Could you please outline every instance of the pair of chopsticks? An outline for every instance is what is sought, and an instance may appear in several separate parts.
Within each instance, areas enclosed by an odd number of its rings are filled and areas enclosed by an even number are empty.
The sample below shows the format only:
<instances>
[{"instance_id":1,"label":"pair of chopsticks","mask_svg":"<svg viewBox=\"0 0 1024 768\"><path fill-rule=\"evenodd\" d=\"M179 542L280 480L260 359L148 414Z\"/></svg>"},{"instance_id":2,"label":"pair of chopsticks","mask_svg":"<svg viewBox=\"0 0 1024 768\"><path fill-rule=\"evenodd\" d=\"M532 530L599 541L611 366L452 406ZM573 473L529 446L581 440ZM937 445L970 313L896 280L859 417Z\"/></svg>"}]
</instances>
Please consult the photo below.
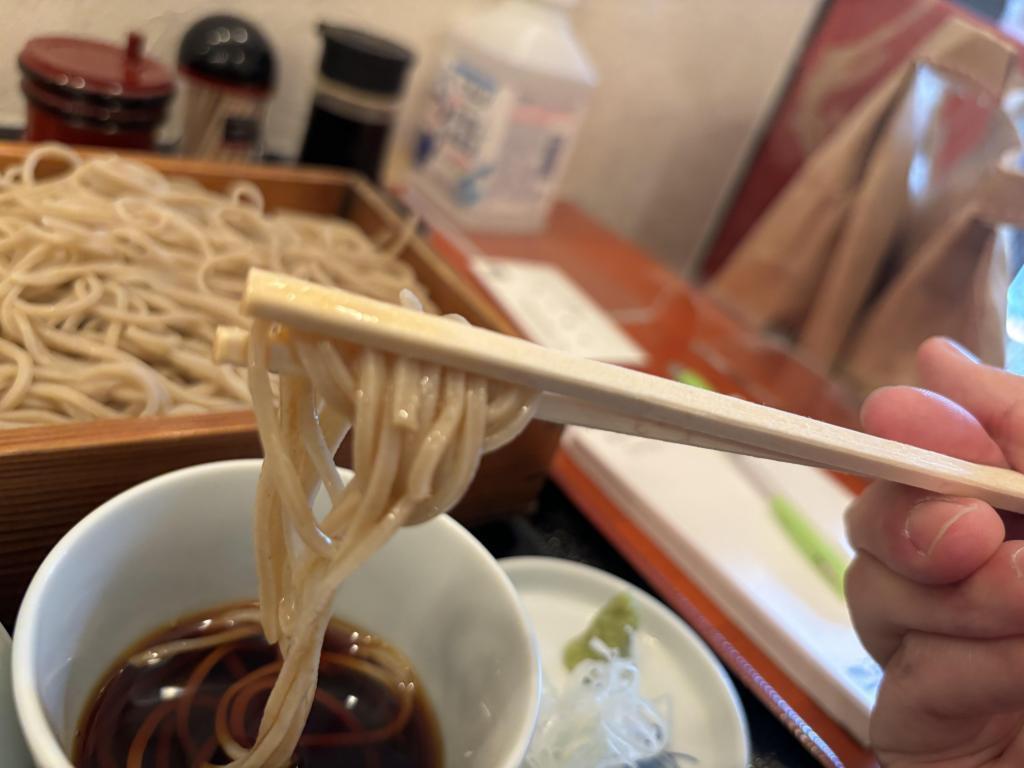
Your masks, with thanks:
<instances>
[{"instance_id":1,"label":"pair of chopsticks","mask_svg":"<svg viewBox=\"0 0 1024 768\"><path fill-rule=\"evenodd\" d=\"M285 276L254 269L249 274L241 311L246 315L289 326L303 332L376 348L390 353L438 363L541 392L535 417L544 421L588 427L833 470L915 486L935 493L977 497L1000 509L1024 514L1024 476L1011 470L980 465L628 369L572 356L520 339ZM246 363L248 338L244 329L219 328L214 356L221 362ZM286 349L271 350L271 367L282 373L295 368Z\"/></svg>"}]
</instances>

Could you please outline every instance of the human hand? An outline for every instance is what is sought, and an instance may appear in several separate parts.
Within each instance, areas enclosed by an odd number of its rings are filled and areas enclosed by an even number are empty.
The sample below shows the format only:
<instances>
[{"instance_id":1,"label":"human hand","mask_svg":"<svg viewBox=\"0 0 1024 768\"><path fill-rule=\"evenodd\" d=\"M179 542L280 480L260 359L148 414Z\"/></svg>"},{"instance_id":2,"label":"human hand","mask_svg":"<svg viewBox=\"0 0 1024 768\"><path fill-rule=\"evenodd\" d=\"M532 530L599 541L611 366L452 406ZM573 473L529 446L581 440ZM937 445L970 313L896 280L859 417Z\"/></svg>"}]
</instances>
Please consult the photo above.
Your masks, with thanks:
<instances>
[{"instance_id":1,"label":"human hand","mask_svg":"<svg viewBox=\"0 0 1024 768\"><path fill-rule=\"evenodd\" d=\"M1001 514L981 500L945 497L891 483L874 482L847 511L847 532L857 554L847 574L846 592L855 626L867 650L886 670L871 721L871 743L883 765L896 767L971 768L1024 765L1024 518ZM861 411L865 431L975 462L1024 470L1024 379L978 363L954 343L935 338L924 344L917 355L922 390L908 387L886 387L869 397Z\"/></svg>"}]
</instances>

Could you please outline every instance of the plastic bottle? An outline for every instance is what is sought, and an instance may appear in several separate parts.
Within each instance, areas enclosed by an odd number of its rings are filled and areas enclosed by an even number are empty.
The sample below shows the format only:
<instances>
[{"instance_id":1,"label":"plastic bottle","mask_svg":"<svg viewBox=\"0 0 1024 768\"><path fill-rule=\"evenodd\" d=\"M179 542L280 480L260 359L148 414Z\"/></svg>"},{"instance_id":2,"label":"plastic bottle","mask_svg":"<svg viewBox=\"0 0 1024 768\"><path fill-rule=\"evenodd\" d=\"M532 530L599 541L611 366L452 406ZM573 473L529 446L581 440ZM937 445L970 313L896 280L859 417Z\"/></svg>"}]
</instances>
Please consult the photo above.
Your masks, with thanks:
<instances>
[{"instance_id":1,"label":"plastic bottle","mask_svg":"<svg viewBox=\"0 0 1024 768\"><path fill-rule=\"evenodd\" d=\"M568 13L577 0L504 0L496 6L456 26L429 99L417 141L412 187L466 229L506 232L527 232L542 229L554 202L596 78L592 64L574 34Z\"/></svg>"}]
</instances>

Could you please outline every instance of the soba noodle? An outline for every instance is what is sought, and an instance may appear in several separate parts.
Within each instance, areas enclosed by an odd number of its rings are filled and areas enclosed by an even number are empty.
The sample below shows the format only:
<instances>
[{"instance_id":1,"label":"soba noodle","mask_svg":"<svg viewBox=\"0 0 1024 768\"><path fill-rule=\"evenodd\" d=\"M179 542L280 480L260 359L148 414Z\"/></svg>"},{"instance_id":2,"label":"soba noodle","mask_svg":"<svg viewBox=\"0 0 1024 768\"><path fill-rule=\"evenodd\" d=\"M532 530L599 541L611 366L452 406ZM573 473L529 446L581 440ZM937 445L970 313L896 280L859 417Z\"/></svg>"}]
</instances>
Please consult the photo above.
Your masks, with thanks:
<instances>
[{"instance_id":1,"label":"soba noodle","mask_svg":"<svg viewBox=\"0 0 1024 768\"><path fill-rule=\"evenodd\" d=\"M267 641L278 644L283 660L268 698L254 745L238 744L227 727L216 729L220 747L231 759L231 768L278 768L287 765L299 741L316 694L322 646L335 593L342 581L372 555L403 525L418 523L450 509L464 493L476 471L481 454L498 447L517 435L532 415L533 397L524 391L457 370L332 342L258 320L251 327L249 385L265 457L254 515L254 536L260 588L260 623ZM147 649L134 660L140 664L156 663L186 651L234 641L256 628L232 625L218 635ZM276 405L267 359L272 344L287 347L303 374L281 374ZM332 459L351 426L354 478L342 485ZM318 519L311 504L322 486L330 500L330 510ZM412 692L397 684L407 719ZM386 676L401 681L409 676L400 667ZM395 665L387 659L374 659L385 668ZM251 684L267 687L266 675ZM246 696L242 683L232 695ZM405 727L397 720L388 731Z\"/></svg>"},{"instance_id":2,"label":"soba noodle","mask_svg":"<svg viewBox=\"0 0 1024 768\"><path fill-rule=\"evenodd\" d=\"M220 195L188 181L168 178L149 167L114 155L85 159L66 147L48 144L33 151L21 165L8 167L0 179L0 428L88 419L194 413L236 408L250 400L243 371L212 363L210 354L215 324L248 325L236 310L248 268L258 266L396 302L402 289L411 289L422 302L428 301L410 266L397 257L411 231L374 245L357 227L342 220L290 213L265 214L260 190L251 183L239 182ZM63 166L65 172L44 178L36 172L43 164Z\"/></svg>"}]
</instances>

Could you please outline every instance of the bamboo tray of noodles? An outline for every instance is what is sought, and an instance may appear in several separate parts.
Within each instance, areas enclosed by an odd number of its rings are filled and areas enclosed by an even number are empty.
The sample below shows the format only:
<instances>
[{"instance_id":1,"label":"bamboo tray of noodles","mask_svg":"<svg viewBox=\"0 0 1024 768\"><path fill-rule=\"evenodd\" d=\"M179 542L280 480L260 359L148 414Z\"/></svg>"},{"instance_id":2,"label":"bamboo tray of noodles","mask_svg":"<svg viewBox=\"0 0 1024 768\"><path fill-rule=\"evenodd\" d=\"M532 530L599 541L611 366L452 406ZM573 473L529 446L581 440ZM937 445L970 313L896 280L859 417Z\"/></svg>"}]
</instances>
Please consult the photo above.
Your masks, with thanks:
<instances>
[{"instance_id":1,"label":"bamboo tray of noodles","mask_svg":"<svg viewBox=\"0 0 1024 768\"><path fill-rule=\"evenodd\" d=\"M0 430L0 621L10 627L25 587L46 553L69 528L96 506L130 486L171 470L208 461L261 455L251 411L241 411L185 416L119 419ZM287 209L348 218L372 239L400 231L404 221L366 180L356 175L328 169L241 165L136 154L132 156L166 175L190 177L206 187L220 192L236 180L248 180L260 187L268 210ZM536 497L559 439L559 427L535 421L515 442L484 458L474 484L453 514L468 522L527 511ZM457 312L475 324L508 333L515 332L499 313L420 238L414 235L401 252L442 312ZM0 143L0 170L22 161L34 146L23 143Z\"/></svg>"}]
</instances>

